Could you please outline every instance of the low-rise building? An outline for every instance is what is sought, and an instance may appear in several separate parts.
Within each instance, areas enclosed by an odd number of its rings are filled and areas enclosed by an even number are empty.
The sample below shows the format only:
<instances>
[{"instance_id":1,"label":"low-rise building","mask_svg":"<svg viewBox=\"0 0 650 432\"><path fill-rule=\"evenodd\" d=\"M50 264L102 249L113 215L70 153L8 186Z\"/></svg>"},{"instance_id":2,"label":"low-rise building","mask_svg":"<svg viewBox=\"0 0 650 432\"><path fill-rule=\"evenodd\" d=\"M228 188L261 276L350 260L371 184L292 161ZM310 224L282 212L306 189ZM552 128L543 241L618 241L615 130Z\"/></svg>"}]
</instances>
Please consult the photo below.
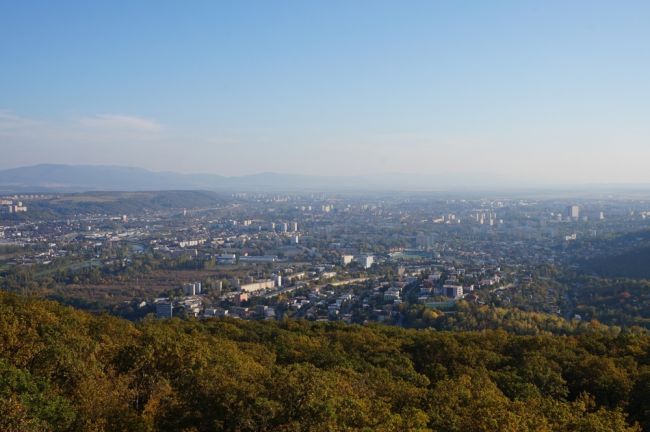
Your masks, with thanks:
<instances>
[{"instance_id":1,"label":"low-rise building","mask_svg":"<svg viewBox=\"0 0 650 432\"><path fill-rule=\"evenodd\" d=\"M240 291L245 292L254 292L261 291L267 289L271 289L275 288L276 284L275 280L264 280L242 285L240 287Z\"/></svg>"}]
</instances>

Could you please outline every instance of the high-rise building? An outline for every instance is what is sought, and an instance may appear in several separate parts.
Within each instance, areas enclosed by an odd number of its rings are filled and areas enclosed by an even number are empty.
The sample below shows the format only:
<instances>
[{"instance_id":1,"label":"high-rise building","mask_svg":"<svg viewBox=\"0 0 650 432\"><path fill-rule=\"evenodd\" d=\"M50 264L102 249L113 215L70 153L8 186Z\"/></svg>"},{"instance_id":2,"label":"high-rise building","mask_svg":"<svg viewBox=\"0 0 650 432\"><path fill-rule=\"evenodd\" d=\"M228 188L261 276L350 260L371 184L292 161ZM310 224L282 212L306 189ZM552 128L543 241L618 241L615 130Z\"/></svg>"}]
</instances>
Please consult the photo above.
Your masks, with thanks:
<instances>
[{"instance_id":1,"label":"high-rise building","mask_svg":"<svg viewBox=\"0 0 650 432\"><path fill-rule=\"evenodd\" d=\"M577 205L572 205L567 208L567 217L571 219L576 220L579 218L580 214L580 207Z\"/></svg>"},{"instance_id":2,"label":"high-rise building","mask_svg":"<svg viewBox=\"0 0 650 432\"><path fill-rule=\"evenodd\" d=\"M27 207L22 204L24 203L20 202L17 202L17 204L8 206L9 213L16 213L25 212L27 211Z\"/></svg>"},{"instance_id":3,"label":"high-rise building","mask_svg":"<svg viewBox=\"0 0 650 432\"><path fill-rule=\"evenodd\" d=\"M195 282L191 283L187 283L183 285L183 290L185 294L185 295L192 296L196 295L201 294L202 290L202 287L200 282Z\"/></svg>"},{"instance_id":4,"label":"high-rise building","mask_svg":"<svg viewBox=\"0 0 650 432\"><path fill-rule=\"evenodd\" d=\"M463 287L460 285L450 285L446 284L443 286L444 290L444 294L448 297L456 299L461 298L463 295Z\"/></svg>"},{"instance_id":5,"label":"high-rise building","mask_svg":"<svg viewBox=\"0 0 650 432\"><path fill-rule=\"evenodd\" d=\"M359 263L361 264L364 269L368 269L369 268L373 265L374 261L374 256L370 255L363 255L358 258Z\"/></svg>"}]
</instances>

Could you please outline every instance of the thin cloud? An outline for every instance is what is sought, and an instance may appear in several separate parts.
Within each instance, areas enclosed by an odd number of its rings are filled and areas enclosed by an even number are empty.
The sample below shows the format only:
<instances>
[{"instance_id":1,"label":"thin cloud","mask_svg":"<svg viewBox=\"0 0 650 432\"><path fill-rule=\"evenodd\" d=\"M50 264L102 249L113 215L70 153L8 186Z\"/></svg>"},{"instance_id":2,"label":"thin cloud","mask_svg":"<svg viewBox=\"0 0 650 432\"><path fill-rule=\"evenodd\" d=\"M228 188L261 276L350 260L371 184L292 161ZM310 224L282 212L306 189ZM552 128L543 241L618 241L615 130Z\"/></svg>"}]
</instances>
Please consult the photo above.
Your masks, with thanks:
<instances>
[{"instance_id":1,"label":"thin cloud","mask_svg":"<svg viewBox=\"0 0 650 432\"><path fill-rule=\"evenodd\" d=\"M89 116L68 117L57 121L51 120L39 120L21 116L8 109L0 109L0 135L9 138L23 138L27 137L44 141L81 141L90 143L109 139L132 140L150 140L160 136L166 129L162 124L155 120L136 116L120 114L100 114Z\"/></svg>"},{"instance_id":2,"label":"thin cloud","mask_svg":"<svg viewBox=\"0 0 650 432\"><path fill-rule=\"evenodd\" d=\"M0 162L0 168L32 165L39 163L100 164L140 166L152 169L193 172L214 170L215 163L223 160L223 149L239 148L240 141L233 137L214 135L207 137L184 133L173 127L148 118L121 114L95 114L69 115L53 119L42 119L23 116L11 110L0 108L0 147L3 152ZM247 156L238 154L238 161ZM188 149L201 149L196 151L188 151Z\"/></svg>"},{"instance_id":3,"label":"thin cloud","mask_svg":"<svg viewBox=\"0 0 650 432\"><path fill-rule=\"evenodd\" d=\"M157 121L135 116L112 114L103 114L83 116L70 116L57 119L44 120L22 116L10 110L0 108L0 147L4 152L0 162L3 167L27 165L35 163L109 163L131 165L130 159L145 160L145 155L150 155L155 151L173 140L170 130Z\"/></svg>"},{"instance_id":4,"label":"thin cloud","mask_svg":"<svg viewBox=\"0 0 650 432\"><path fill-rule=\"evenodd\" d=\"M13 111L10 110L0 109L0 131L19 130L25 128L33 127L39 123L34 120L16 115Z\"/></svg>"},{"instance_id":5,"label":"thin cloud","mask_svg":"<svg viewBox=\"0 0 650 432\"><path fill-rule=\"evenodd\" d=\"M79 125L85 128L122 131L159 132L163 130L163 126L155 120L140 117L117 114L98 114L98 115L87 117L82 117L77 120Z\"/></svg>"}]
</instances>

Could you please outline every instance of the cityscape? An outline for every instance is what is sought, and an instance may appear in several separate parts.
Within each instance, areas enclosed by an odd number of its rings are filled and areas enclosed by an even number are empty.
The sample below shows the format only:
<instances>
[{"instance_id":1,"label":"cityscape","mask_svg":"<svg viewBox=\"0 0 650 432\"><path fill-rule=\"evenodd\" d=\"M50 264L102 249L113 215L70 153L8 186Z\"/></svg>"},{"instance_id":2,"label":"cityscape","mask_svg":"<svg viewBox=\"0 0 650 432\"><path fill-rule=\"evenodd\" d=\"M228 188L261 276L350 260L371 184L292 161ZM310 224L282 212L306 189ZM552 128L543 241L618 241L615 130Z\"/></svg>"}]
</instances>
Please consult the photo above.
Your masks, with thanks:
<instances>
[{"instance_id":1,"label":"cityscape","mask_svg":"<svg viewBox=\"0 0 650 432\"><path fill-rule=\"evenodd\" d=\"M0 264L5 271L27 272L47 295L92 311L110 311L134 320L152 314L160 318L182 317L205 318L226 316L241 319L302 319L362 324L376 322L408 327L418 325L411 317L422 306L438 317L456 313L457 303L506 307L512 304L577 322L601 317L585 315L574 297L574 279L602 276L593 263L615 261L618 256L643 247L648 238L613 241L648 229L650 225L650 200L635 198L602 198L595 200L499 198L462 199L423 194L383 195L307 194L301 195L242 193L201 195L207 208L139 209L129 214L120 214L119 193L108 194L118 199L100 211L77 212L68 200L93 203L93 194L42 194L6 196L2 199L6 221L0 232L0 244L5 251ZM518 304L522 296L537 296L538 285L557 284L559 291ZM59 212L57 216L42 218L46 211ZM165 191L149 194L165 197Z\"/></svg>"},{"instance_id":2,"label":"cityscape","mask_svg":"<svg viewBox=\"0 0 650 432\"><path fill-rule=\"evenodd\" d=\"M532 1L328 0L164 1L0 0L0 432L650 432L650 169L650 1Z\"/></svg>"}]
</instances>

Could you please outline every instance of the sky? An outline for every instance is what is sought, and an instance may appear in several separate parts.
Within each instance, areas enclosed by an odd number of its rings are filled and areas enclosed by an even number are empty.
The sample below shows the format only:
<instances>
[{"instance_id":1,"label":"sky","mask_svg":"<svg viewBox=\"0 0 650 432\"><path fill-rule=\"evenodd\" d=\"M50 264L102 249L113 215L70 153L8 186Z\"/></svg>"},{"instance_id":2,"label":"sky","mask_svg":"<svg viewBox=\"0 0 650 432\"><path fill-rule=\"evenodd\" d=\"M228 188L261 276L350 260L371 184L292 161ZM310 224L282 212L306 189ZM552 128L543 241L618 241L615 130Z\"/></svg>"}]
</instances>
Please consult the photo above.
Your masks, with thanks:
<instances>
[{"instance_id":1,"label":"sky","mask_svg":"<svg viewBox=\"0 0 650 432\"><path fill-rule=\"evenodd\" d=\"M330 175L352 175L391 172L462 176L483 173L522 182L559 183L650 183L650 1L525 1L360 0L188 1L22 1L0 0L0 169L42 163L125 165L165 171L238 175L266 172Z\"/></svg>"}]
</instances>

